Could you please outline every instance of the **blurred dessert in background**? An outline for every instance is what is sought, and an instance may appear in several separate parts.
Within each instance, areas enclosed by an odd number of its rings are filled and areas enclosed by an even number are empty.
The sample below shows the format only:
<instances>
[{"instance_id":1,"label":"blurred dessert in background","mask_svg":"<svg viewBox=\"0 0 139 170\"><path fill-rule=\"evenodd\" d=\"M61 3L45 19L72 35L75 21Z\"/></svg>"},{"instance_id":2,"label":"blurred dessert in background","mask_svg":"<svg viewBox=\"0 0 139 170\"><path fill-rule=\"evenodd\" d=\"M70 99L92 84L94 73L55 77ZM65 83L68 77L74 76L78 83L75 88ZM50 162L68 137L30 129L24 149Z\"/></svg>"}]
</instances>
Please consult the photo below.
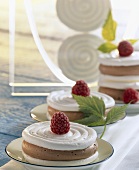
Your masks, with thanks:
<instances>
[{"instance_id":1,"label":"blurred dessert in background","mask_svg":"<svg viewBox=\"0 0 139 170\"><path fill-rule=\"evenodd\" d=\"M118 47L118 51L116 51L116 55L113 58L112 53L108 54L104 54L100 56L99 60L100 64L99 68L100 72L99 85L99 91L108 95L115 99L118 103L122 102L127 103L131 102L132 104L138 102L139 98L139 93L138 95L139 87L139 52L133 50L133 48L131 44L127 41L123 41L119 43Z\"/></svg>"}]
</instances>

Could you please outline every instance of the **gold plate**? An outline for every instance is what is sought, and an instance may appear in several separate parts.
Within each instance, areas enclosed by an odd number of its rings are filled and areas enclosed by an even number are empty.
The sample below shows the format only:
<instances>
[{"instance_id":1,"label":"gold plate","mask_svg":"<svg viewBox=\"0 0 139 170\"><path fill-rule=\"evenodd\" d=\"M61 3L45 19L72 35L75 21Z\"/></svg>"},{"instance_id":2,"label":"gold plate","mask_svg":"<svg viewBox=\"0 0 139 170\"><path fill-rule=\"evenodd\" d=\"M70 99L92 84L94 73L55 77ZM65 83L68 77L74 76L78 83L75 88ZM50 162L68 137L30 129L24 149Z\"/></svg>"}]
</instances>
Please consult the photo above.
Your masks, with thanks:
<instances>
[{"instance_id":1,"label":"gold plate","mask_svg":"<svg viewBox=\"0 0 139 170\"><path fill-rule=\"evenodd\" d=\"M23 139L22 138L18 138L9 143L5 150L6 150L7 155L12 159L18 162L24 166L28 169L33 170L51 170L49 169L54 170L59 169L66 170L71 169L69 170L78 169L87 169L93 167L95 165L103 162L112 156L114 152L112 145L104 140L97 138L98 146L99 146L98 149L99 156L98 157L94 162L84 165L72 166L45 166L34 164L28 163L24 158L22 152L22 143Z\"/></svg>"}]
</instances>

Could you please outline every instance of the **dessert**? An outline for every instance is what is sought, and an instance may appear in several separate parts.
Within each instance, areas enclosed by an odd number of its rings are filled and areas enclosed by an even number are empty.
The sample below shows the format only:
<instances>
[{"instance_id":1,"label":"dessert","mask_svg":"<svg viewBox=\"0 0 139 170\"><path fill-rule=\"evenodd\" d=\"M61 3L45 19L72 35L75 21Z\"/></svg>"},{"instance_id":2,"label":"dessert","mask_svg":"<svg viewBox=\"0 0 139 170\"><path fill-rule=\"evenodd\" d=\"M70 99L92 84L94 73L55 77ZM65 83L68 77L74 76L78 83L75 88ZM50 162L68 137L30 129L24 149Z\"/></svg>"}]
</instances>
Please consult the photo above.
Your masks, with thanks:
<instances>
[{"instance_id":1,"label":"dessert","mask_svg":"<svg viewBox=\"0 0 139 170\"><path fill-rule=\"evenodd\" d=\"M138 84L139 78L139 52L134 50L134 48L132 45L138 41L137 39L133 39L123 40L117 44L116 34L117 28L117 22L113 19L112 14L108 16L108 17L102 29L102 36L104 39L104 43L99 46L98 50L102 52L100 55L99 60L100 64L99 69L100 70L99 87L98 91L109 95L114 98L117 103L122 103L129 100L125 100L123 96L124 95L124 91L128 89L128 88L132 88L134 90L139 91L139 82ZM136 103L136 97L134 98L131 97L131 99L130 103ZM134 100L134 102L131 101Z\"/></svg>"},{"instance_id":2,"label":"dessert","mask_svg":"<svg viewBox=\"0 0 139 170\"><path fill-rule=\"evenodd\" d=\"M99 85L99 92L105 93L106 94L110 96L116 100L116 102L124 102L124 104L126 100L124 98L124 93L128 88L132 88L132 91L136 90L137 94L139 90L139 52L134 51L133 53L131 46L128 50L126 45L125 50L124 48L122 52L120 50L119 53L116 57L112 57L112 55L110 54L106 54L102 56L100 56L100 64L99 68L100 72ZM135 99L136 102L131 102L134 98L130 97L132 98L132 100L128 100L132 103L134 103L138 102L139 98L135 97ZM124 55L126 56L120 56L120 54ZM117 46L119 47L118 49L122 47ZM131 55L126 55L129 54Z\"/></svg>"},{"instance_id":3,"label":"dessert","mask_svg":"<svg viewBox=\"0 0 139 170\"><path fill-rule=\"evenodd\" d=\"M50 93L50 94L47 98L48 109L47 110L47 118L50 120L53 114L58 111L63 111L68 117L70 121L73 121L78 120L83 118L83 113L79 111L79 106L75 100L73 99L72 94L73 91L79 92L76 87L76 91L74 88L75 88L75 86L71 89L73 90L66 91L62 90L58 91L54 91ZM115 105L115 102L113 98L105 94L98 92L90 91L87 89L86 88L86 93L91 96L95 96L99 98L102 98L105 104L106 109L109 109ZM81 92L82 94L82 89ZM86 96L85 93L84 95ZM78 94L79 96L79 93Z\"/></svg>"},{"instance_id":4,"label":"dessert","mask_svg":"<svg viewBox=\"0 0 139 170\"><path fill-rule=\"evenodd\" d=\"M22 148L22 152L24 156L25 159L29 162L33 164L45 165L50 166L68 166L81 165L89 163L95 160L98 156L98 150L97 152L98 145L96 140L97 136L96 131L92 128L76 123L70 122L70 129L66 132L64 134L60 132L56 133L52 131L53 126L57 126L54 122L60 123L59 124L59 126L63 127L64 125L63 123L65 120L59 122L57 116L53 115L56 116L51 118L55 120L53 120L45 122L37 123L35 123L29 126L23 130L22 135L23 139ZM58 114L62 115L64 113L58 112L60 113L54 113L58 115ZM68 120L68 118L67 117L66 120L66 124Z\"/></svg>"}]
</instances>

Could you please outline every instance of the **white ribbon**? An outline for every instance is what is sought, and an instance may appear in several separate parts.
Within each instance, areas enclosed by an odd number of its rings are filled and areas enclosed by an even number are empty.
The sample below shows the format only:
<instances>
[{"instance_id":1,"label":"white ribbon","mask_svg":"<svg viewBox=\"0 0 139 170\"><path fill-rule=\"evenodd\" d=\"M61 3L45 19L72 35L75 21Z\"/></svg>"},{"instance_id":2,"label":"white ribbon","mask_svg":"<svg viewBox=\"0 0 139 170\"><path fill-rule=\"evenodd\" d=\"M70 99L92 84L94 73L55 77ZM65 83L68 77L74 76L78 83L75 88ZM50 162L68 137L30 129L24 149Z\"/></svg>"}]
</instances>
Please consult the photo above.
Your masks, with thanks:
<instances>
[{"instance_id":1,"label":"white ribbon","mask_svg":"<svg viewBox=\"0 0 139 170\"><path fill-rule=\"evenodd\" d=\"M38 49L42 57L46 64L52 72L59 80L68 85L72 85L71 86L75 84L75 82L67 78L57 66L52 62L44 48L41 42L36 26L33 15L31 1L29 0L24 0L25 7L29 23L31 31L32 31L32 34L37 47L38 47Z\"/></svg>"}]
</instances>

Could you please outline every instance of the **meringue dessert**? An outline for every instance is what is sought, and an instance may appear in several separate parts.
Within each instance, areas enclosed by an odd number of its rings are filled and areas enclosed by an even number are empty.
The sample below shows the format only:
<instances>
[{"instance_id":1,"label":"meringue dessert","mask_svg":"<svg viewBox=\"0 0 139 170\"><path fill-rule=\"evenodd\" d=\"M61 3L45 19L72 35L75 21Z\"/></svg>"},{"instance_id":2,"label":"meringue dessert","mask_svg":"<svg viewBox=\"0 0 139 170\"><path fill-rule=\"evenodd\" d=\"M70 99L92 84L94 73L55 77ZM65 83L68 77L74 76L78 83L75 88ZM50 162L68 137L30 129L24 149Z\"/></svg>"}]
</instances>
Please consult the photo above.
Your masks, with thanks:
<instances>
[{"instance_id":1,"label":"meringue dessert","mask_svg":"<svg viewBox=\"0 0 139 170\"><path fill-rule=\"evenodd\" d=\"M135 50L130 56L122 57L119 56L115 58L108 56L110 57L100 57L100 64L99 68L101 75L100 73L99 84L99 91L108 95L115 99L116 102L123 102L123 96L126 89L131 88L137 90L135 91L139 91L139 52L135 52Z\"/></svg>"},{"instance_id":2,"label":"meringue dessert","mask_svg":"<svg viewBox=\"0 0 139 170\"><path fill-rule=\"evenodd\" d=\"M78 120L83 118L83 113L79 111L79 106L76 101L73 97L72 94L80 95L85 97L88 96L95 96L102 99L104 101L106 109L106 112L108 108L108 110L115 105L115 102L113 98L105 94L99 92L91 91L90 90L87 86L88 85L84 85L85 81L84 83L83 80L79 80L81 81L77 81L76 84L78 84L78 88L76 85L72 87L72 89L68 91L61 90L59 91L54 91L50 93L46 100L47 100L48 107L47 110L47 118L50 120L54 113L58 111L63 111L68 117L70 121L73 121ZM82 85L83 83L83 87Z\"/></svg>"},{"instance_id":3,"label":"meringue dessert","mask_svg":"<svg viewBox=\"0 0 139 170\"><path fill-rule=\"evenodd\" d=\"M79 111L79 107L77 103L73 98L71 92L72 91L67 91L61 90L59 91L55 91L51 92L49 96L47 98L48 109L47 110L47 118L50 120L53 114L57 111L62 111L68 116L70 121L78 120L79 119L83 118L83 113ZM91 92L91 95L94 96L99 97L97 98L102 98L105 104L106 109L109 109L115 105L115 102L113 98L105 94L98 92Z\"/></svg>"},{"instance_id":4,"label":"meringue dessert","mask_svg":"<svg viewBox=\"0 0 139 170\"><path fill-rule=\"evenodd\" d=\"M77 123L69 122L68 123L68 118L66 118L67 116L60 112L56 112L52 118L51 121L52 122L48 121L39 123L35 123L29 126L23 130L22 135L23 139L22 148L22 152L24 157L29 163L48 166L71 166L82 165L87 164L94 161L98 156L98 145L96 140L97 138L97 134L95 130L86 126ZM60 130L63 128L61 127L67 128L69 129ZM58 121L58 117L60 117L60 121ZM65 121L62 122L62 119ZM63 125L63 123L67 123Z\"/></svg>"}]
</instances>

